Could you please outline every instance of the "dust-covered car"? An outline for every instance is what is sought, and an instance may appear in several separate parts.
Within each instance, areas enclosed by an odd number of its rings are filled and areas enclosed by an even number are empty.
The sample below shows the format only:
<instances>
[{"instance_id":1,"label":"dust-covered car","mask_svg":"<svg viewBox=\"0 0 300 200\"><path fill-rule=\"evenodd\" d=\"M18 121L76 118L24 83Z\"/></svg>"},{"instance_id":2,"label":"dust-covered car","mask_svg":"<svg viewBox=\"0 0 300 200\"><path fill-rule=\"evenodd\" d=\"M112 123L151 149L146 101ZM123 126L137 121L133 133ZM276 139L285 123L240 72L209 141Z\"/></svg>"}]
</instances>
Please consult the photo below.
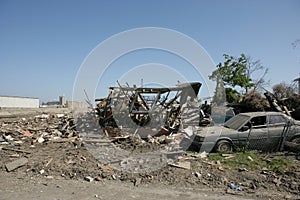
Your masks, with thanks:
<instances>
[{"instance_id":1,"label":"dust-covered car","mask_svg":"<svg viewBox=\"0 0 300 200\"><path fill-rule=\"evenodd\" d=\"M197 146L201 151L232 151L238 147L251 150L272 151L280 150L282 148L285 141L291 141L296 143L300 143L300 122L280 112L253 112L251 113L242 113L237 115L230 119L221 126L213 126L204 128L195 135L192 144Z\"/></svg>"}]
</instances>

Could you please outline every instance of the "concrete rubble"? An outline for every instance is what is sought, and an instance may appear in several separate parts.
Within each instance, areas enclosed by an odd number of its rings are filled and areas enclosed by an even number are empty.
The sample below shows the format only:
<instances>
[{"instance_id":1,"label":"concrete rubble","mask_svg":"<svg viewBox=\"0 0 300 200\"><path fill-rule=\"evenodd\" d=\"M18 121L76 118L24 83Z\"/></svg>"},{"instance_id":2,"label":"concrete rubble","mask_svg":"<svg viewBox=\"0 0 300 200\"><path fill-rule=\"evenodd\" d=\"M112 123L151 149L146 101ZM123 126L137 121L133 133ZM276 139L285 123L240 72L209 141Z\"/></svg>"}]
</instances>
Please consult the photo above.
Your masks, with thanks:
<instances>
[{"instance_id":1,"label":"concrete rubble","mask_svg":"<svg viewBox=\"0 0 300 200\"><path fill-rule=\"evenodd\" d=\"M140 118L135 115L128 115L135 118L135 126L116 126L114 120L121 120L120 116L112 120L108 114L105 119L101 119L100 111L106 113L110 110L103 110L103 105L99 107L98 114L92 111L85 113L59 113L55 114L43 113L31 116L23 116L19 118L0 119L0 162L3 172L18 176L33 176L41 177L47 180L63 178L83 180L87 183L92 182L106 183L110 181L123 181L130 182L137 187L143 184L159 184L174 185L182 187L198 187L223 188L225 192L235 195L243 195L258 198L256 191L282 191L286 196L299 197L300 171L277 173L267 168L263 169L252 170L242 166L237 170L226 169L220 161L209 161L209 154L205 152L200 153L187 151L194 132L200 130L198 114L199 110L187 109L192 106L185 102L180 107L181 111L179 113L177 105L174 101L169 108L162 111L167 120L153 120L161 123L147 124L147 117ZM220 154L227 160L234 158L235 154ZM240 187L242 191L228 188L231 184ZM186 126L180 125L183 120ZM136 125L145 123L143 127ZM122 98L128 98L123 94ZM109 99L100 101L103 103ZM275 199L274 195L269 198ZM185 117L183 113L188 113ZM117 109L112 107L108 109Z\"/></svg>"}]
</instances>

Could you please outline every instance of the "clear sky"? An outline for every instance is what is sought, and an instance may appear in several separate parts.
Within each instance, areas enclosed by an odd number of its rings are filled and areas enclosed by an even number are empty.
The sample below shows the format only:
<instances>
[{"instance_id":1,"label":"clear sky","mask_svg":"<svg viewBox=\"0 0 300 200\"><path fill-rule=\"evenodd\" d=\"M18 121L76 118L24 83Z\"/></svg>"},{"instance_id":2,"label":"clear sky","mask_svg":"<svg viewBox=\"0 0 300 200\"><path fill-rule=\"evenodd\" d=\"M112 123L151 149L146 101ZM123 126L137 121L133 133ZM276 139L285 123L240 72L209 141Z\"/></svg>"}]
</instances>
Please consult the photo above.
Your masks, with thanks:
<instances>
[{"instance_id":1,"label":"clear sky","mask_svg":"<svg viewBox=\"0 0 300 200\"><path fill-rule=\"evenodd\" d=\"M268 79L274 84L284 81L289 83L300 75L300 44L295 48L290 44L300 38L300 0L280 0L209 0L205 1L197 0L162 0L123 0L96 0L78 1L68 0L0 0L0 95L26 96L37 97L44 101L57 99L59 95L66 95L69 100L72 96L72 91L77 72L86 57L98 44L115 34L134 28L149 27L160 27L176 30L196 40L207 52L216 64L223 61L223 54L238 56L243 53L261 61L262 65L269 68ZM144 51L140 56L138 52L128 56L128 58L115 63L116 69L111 71L103 81L99 83L103 89L114 83L119 76L114 76L118 68L129 66L135 67L144 63L159 63L171 66L176 64L178 72L184 71L187 79L192 81L196 79L192 71L181 69L179 63L185 65L183 61L158 51ZM97 96L105 96L108 92L101 89Z\"/></svg>"}]
</instances>

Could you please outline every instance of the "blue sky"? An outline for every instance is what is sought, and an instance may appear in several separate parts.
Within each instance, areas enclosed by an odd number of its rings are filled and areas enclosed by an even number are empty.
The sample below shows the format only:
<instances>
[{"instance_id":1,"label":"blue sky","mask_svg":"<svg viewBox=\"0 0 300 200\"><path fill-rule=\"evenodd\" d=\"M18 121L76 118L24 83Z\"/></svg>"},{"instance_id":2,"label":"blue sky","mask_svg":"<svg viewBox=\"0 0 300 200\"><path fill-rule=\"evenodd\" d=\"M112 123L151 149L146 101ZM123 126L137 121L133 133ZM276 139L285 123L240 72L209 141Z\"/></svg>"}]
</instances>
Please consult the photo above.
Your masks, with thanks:
<instances>
[{"instance_id":1,"label":"blue sky","mask_svg":"<svg viewBox=\"0 0 300 200\"><path fill-rule=\"evenodd\" d=\"M176 30L196 40L208 52L215 64L223 61L223 53L238 56L243 53L261 61L262 65L269 68L268 79L274 84L284 81L289 83L300 75L300 43L297 48L293 48L291 43L300 38L300 1L276 0L269 1L251 0L222 0L200 1L192 0L183 1L176 0L154 1L129 0L125 1L117 0L106 1L36 0L0 0L0 95L5 95L39 97L42 101L52 100L63 94L69 99L72 97L72 91L77 72L87 56L98 44L115 34L131 29L145 27L160 27ZM121 76L117 72L121 69L128 69L144 63L159 63L174 67L189 80L193 81L197 78L184 61L159 51L145 51L141 53L133 53L114 63L115 69L107 72L107 77L100 80L96 96L103 96L107 94L106 88L110 85L115 84L116 78Z\"/></svg>"}]
</instances>

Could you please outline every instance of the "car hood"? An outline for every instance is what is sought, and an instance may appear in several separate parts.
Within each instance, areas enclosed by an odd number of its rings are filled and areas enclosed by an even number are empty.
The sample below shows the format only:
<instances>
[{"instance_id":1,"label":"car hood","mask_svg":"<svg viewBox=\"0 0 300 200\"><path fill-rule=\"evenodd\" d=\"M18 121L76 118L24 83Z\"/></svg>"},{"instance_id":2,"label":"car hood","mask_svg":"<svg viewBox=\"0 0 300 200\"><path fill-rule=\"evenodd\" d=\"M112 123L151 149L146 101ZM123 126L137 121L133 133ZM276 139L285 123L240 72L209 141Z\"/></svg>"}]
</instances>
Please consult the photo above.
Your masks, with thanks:
<instances>
[{"instance_id":1,"label":"car hood","mask_svg":"<svg viewBox=\"0 0 300 200\"><path fill-rule=\"evenodd\" d=\"M300 126L300 121L298 120L293 121L295 122L295 125Z\"/></svg>"}]
</instances>

